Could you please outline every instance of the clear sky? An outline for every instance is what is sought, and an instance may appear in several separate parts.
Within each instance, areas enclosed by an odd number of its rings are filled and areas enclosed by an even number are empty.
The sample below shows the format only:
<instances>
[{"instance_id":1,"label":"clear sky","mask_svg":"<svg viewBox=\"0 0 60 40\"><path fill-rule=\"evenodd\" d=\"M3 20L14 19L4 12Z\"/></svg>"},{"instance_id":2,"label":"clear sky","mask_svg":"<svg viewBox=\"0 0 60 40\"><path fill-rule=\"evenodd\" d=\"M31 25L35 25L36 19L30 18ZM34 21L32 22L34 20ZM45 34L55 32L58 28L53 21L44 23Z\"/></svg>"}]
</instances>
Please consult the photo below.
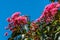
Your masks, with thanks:
<instances>
[{"instance_id":1,"label":"clear sky","mask_svg":"<svg viewBox=\"0 0 60 40\"><path fill-rule=\"evenodd\" d=\"M4 33L7 31L3 28L8 25L8 21L7 23L6 18L11 16L14 12L21 12L23 14L21 15L26 15L30 16L30 19L33 20L37 19L41 14L43 11L45 6L50 3L49 0L0 0L0 40L8 40L6 39L10 36L8 34L7 38L5 35L4 37ZM9 33L11 32L9 31L8 31Z\"/></svg>"}]
</instances>

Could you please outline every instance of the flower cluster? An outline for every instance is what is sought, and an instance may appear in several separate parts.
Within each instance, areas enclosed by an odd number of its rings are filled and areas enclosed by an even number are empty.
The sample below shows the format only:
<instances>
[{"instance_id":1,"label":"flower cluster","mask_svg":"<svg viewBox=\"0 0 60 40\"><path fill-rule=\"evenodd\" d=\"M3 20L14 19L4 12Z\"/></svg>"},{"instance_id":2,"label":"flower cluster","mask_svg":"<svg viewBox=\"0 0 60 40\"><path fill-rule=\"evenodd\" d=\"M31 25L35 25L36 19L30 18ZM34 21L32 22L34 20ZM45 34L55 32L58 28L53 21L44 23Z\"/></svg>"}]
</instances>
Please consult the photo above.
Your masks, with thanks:
<instances>
[{"instance_id":1,"label":"flower cluster","mask_svg":"<svg viewBox=\"0 0 60 40\"><path fill-rule=\"evenodd\" d=\"M14 26L22 24L26 24L27 22L27 17L25 16L20 16L20 12L18 12L14 13L11 17L12 18L7 18L7 20L9 23L13 23L14 25Z\"/></svg>"},{"instance_id":2,"label":"flower cluster","mask_svg":"<svg viewBox=\"0 0 60 40\"><path fill-rule=\"evenodd\" d=\"M10 17L12 18L7 18L7 20L9 23L8 27L5 27L5 29L9 29L13 32L17 30L17 27L21 27L19 26L23 25L27 24L28 19L27 21L27 16L20 16L20 12L16 12ZM20 29L19 28L19 30L20 30ZM6 34L7 36L7 33Z\"/></svg>"},{"instance_id":3,"label":"flower cluster","mask_svg":"<svg viewBox=\"0 0 60 40\"><path fill-rule=\"evenodd\" d=\"M46 6L42 14L36 21L37 22L41 22L39 21L43 18L45 18L46 23L47 22L51 22L50 21L56 14L59 9L60 11L60 4L57 2L52 2L52 3ZM46 22L46 20L47 20L47 21Z\"/></svg>"},{"instance_id":4,"label":"flower cluster","mask_svg":"<svg viewBox=\"0 0 60 40\"><path fill-rule=\"evenodd\" d=\"M52 3L46 6L43 12L43 13L39 18L32 22L29 22L31 21L27 19L30 19L26 16L22 16L20 15L21 13L20 12L16 12L9 18L7 18L7 20L9 23L8 27L6 27L6 29L10 29L10 31L12 31L11 37L7 40L58 40L58 38L60 35L60 4L57 2L52 2ZM5 35L6 36L9 34L6 32ZM19 37L18 38L18 36L19 36Z\"/></svg>"}]
</instances>

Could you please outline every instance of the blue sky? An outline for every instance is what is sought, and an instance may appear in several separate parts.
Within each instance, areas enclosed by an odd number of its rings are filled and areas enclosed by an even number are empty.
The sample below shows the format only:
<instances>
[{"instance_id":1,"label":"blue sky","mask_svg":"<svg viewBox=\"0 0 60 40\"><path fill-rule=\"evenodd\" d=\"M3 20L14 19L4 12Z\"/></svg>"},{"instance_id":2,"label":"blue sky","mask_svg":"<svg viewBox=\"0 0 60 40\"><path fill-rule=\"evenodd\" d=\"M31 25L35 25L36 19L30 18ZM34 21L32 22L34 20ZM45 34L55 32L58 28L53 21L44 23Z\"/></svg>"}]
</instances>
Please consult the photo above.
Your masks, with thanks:
<instances>
[{"instance_id":1,"label":"blue sky","mask_svg":"<svg viewBox=\"0 0 60 40\"><path fill-rule=\"evenodd\" d=\"M22 14L20 15L26 15L30 16L30 19L33 20L37 19L41 14L43 11L45 6L50 3L49 0L0 0L0 40L8 40L6 39L10 36L5 37L7 36L4 36L4 33L7 31L3 28L8 25L8 21L7 23L6 18L11 16L14 12L21 12ZM8 31L9 33L11 32L9 31Z\"/></svg>"}]
</instances>

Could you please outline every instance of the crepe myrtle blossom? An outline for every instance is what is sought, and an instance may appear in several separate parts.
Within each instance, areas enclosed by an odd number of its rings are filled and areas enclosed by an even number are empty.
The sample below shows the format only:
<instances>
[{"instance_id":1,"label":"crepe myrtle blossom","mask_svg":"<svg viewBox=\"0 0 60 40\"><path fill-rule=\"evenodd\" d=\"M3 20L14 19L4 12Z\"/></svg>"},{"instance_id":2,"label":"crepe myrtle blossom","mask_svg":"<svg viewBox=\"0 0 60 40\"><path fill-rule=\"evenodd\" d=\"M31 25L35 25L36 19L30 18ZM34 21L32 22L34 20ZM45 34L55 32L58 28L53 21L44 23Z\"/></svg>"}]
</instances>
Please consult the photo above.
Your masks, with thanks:
<instances>
[{"instance_id":1,"label":"crepe myrtle blossom","mask_svg":"<svg viewBox=\"0 0 60 40\"><path fill-rule=\"evenodd\" d=\"M20 16L15 19L19 24L20 22L25 24L26 22L27 24L27 18L23 16Z\"/></svg>"},{"instance_id":2,"label":"crepe myrtle blossom","mask_svg":"<svg viewBox=\"0 0 60 40\"><path fill-rule=\"evenodd\" d=\"M57 13L58 9L59 8L53 8L51 11L52 16L53 16Z\"/></svg>"},{"instance_id":3,"label":"crepe myrtle blossom","mask_svg":"<svg viewBox=\"0 0 60 40\"><path fill-rule=\"evenodd\" d=\"M57 3L56 8L59 8L60 7L60 3Z\"/></svg>"},{"instance_id":4,"label":"crepe myrtle blossom","mask_svg":"<svg viewBox=\"0 0 60 40\"><path fill-rule=\"evenodd\" d=\"M44 10L42 14L37 20L36 22L40 20L45 17L47 18L48 16L52 16L52 13L51 15L50 10L54 8L55 7L55 3L50 3L52 4L47 5Z\"/></svg>"},{"instance_id":5,"label":"crepe myrtle blossom","mask_svg":"<svg viewBox=\"0 0 60 40\"><path fill-rule=\"evenodd\" d=\"M11 18L7 18L8 23L9 22L13 22L15 19L15 18L19 17L20 13L21 12L14 12L16 13L12 14Z\"/></svg>"},{"instance_id":6,"label":"crepe myrtle blossom","mask_svg":"<svg viewBox=\"0 0 60 40\"><path fill-rule=\"evenodd\" d=\"M40 22L42 18L48 19L46 18L51 17L53 17L57 12L58 8L55 6L59 3L55 2L52 2L52 3L46 6L42 14L39 18L34 21L34 23L39 22Z\"/></svg>"},{"instance_id":7,"label":"crepe myrtle blossom","mask_svg":"<svg viewBox=\"0 0 60 40\"><path fill-rule=\"evenodd\" d=\"M16 12L10 17L12 18L7 18L7 20L10 24L12 21L14 25L26 24L27 22L27 17L25 16L20 16L20 12Z\"/></svg>"},{"instance_id":8,"label":"crepe myrtle blossom","mask_svg":"<svg viewBox=\"0 0 60 40\"><path fill-rule=\"evenodd\" d=\"M42 18L45 18L45 20L49 18L47 17L52 17L53 18L56 14L58 10L60 7L60 3L56 2L52 2L52 3L46 6L42 14L35 22L39 22L38 21L40 22Z\"/></svg>"},{"instance_id":9,"label":"crepe myrtle blossom","mask_svg":"<svg viewBox=\"0 0 60 40\"><path fill-rule=\"evenodd\" d=\"M11 22L11 18L7 18L7 21L10 22Z\"/></svg>"},{"instance_id":10,"label":"crepe myrtle blossom","mask_svg":"<svg viewBox=\"0 0 60 40\"><path fill-rule=\"evenodd\" d=\"M27 18L23 16L20 16L16 18L13 20L14 25L26 24L27 22Z\"/></svg>"},{"instance_id":11,"label":"crepe myrtle blossom","mask_svg":"<svg viewBox=\"0 0 60 40\"><path fill-rule=\"evenodd\" d=\"M20 14L22 13L18 12L15 12L11 17L7 18L8 23L9 21L8 27L4 28L7 29L8 29L13 32L16 31L16 28L13 28L22 24L23 25L27 24L28 21L26 16L21 16Z\"/></svg>"},{"instance_id":12,"label":"crepe myrtle blossom","mask_svg":"<svg viewBox=\"0 0 60 40\"><path fill-rule=\"evenodd\" d=\"M44 10L43 13L45 16L43 16L47 18L49 16L54 16L50 13L54 11L50 11L53 9L53 10L58 8L55 8L55 7L57 3L52 3L48 5L47 5Z\"/></svg>"},{"instance_id":13,"label":"crepe myrtle blossom","mask_svg":"<svg viewBox=\"0 0 60 40\"><path fill-rule=\"evenodd\" d=\"M20 16L21 13L19 12L14 12L16 13L12 14L11 18L14 19Z\"/></svg>"},{"instance_id":14,"label":"crepe myrtle blossom","mask_svg":"<svg viewBox=\"0 0 60 40\"><path fill-rule=\"evenodd\" d=\"M55 7L56 3L55 4L54 2L50 4L45 7L46 10L49 11ZM44 9L44 11L45 11L45 10Z\"/></svg>"}]
</instances>

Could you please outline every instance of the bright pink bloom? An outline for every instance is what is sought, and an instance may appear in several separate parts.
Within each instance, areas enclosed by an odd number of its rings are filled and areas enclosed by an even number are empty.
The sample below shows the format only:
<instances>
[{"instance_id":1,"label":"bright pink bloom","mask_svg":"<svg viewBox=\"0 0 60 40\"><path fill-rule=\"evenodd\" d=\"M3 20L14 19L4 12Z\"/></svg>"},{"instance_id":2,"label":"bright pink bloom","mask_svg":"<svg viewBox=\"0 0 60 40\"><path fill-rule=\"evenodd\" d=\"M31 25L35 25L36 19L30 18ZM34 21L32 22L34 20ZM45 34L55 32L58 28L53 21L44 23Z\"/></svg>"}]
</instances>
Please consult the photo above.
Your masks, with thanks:
<instances>
[{"instance_id":1,"label":"bright pink bloom","mask_svg":"<svg viewBox=\"0 0 60 40\"><path fill-rule=\"evenodd\" d=\"M57 3L56 8L59 8L60 6L60 4L58 4Z\"/></svg>"},{"instance_id":2,"label":"bright pink bloom","mask_svg":"<svg viewBox=\"0 0 60 40\"><path fill-rule=\"evenodd\" d=\"M46 15L48 17L50 14L50 10L54 8L55 7L55 3L50 3L52 4L47 5L44 10L44 11L40 17L40 19L45 17Z\"/></svg>"},{"instance_id":3,"label":"bright pink bloom","mask_svg":"<svg viewBox=\"0 0 60 40\"><path fill-rule=\"evenodd\" d=\"M11 18L14 19L18 17L19 17L20 13L21 12L15 12L12 16Z\"/></svg>"},{"instance_id":4,"label":"bright pink bloom","mask_svg":"<svg viewBox=\"0 0 60 40\"><path fill-rule=\"evenodd\" d=\"M14 20L13 23L14 26L18 25L17 24L17 20Z\"/></svg>"},{"instance_id":5,"label":"bright pink bloom","mask_svg":"<svg viewBox=\"0 0 60 40\"><path fill-rule=\"evenodd\" d=\"M16 18L17 22L19 23L24 22L22 23L27 23L27 17L21 16L20 16Z\"/></svg>"},{"instance_id":6,"label":"bright pink bloom","mask_svg":"<svg viewBox=\"0 0 60 40\"><path fill-rule=\"evenodd\" d=\"M7 18L7 21L10 22L11 22L11 18Z\"/></svg>"},{"instance_id":7,"label":"bright pink bloom","mask_svg":"<svg viewBox=\"0 0 60 40\"><path fill-rule=\"evenodd\" d=\"M14 26L22 24L26 24L27 22L27 17L23 16L18 16L20 17L14 17L16 18L12 19L12 23L13 21Z\"/></svg>"},{"instance_id":8,"label":"bright pink bloom","mask_svg":"<svg viewBox=\"0 0 60 40\"><path fill-rule=\"evenodd\" d=\"M51 14L54 16L57 12L58 8L54 8L51 10Z\"/></svg>"},{"instance_id":9,"label":"bright pink bloom","mask_svg":"<svg viewBox=\"0 0 60 40\"><path fill-rule=\"evenodd\" d=\"M3 35L8 36L8 32L7 32Z\"/></svg>"},{"instance_id":10,"label":"bright pink bloom","mask_svg":"<svg viewBox=\"0 0 60 40\"><path fill-rule=\"evenodd\" d=\"M45 7L45 10L50 11L51 9L55 7L56 3L52 3L48 5Z\"/></svg>"},{"instance_id":11,"label":"bright pink bloom","mask_svg":"<svg viewBox=\"0 0 60 40\"><path fill-rule=\"evenodd\" d=\"M18 15L20 14L20 12L16 12L10 17L12 18L8 18L8 22L13 23L14 26L22 24L26 24L27 22L27 17L26 16L22 16ZM11 26L10 24L9 26Z\"/></svg>"},{"instance_id":12,"label":"bright pink bloom","mask_svg":"<svg viewBox=\"0 0 60 40\"><path fill-rule=\"evenodd\" d=\"M41 20L42 18L46 18L46 19L51 16L53 17L57 12L58 8L56 8L57 2L54 2L46 6L42 14L36 21L37 22Z\"/></svg>"}]
</instances>

